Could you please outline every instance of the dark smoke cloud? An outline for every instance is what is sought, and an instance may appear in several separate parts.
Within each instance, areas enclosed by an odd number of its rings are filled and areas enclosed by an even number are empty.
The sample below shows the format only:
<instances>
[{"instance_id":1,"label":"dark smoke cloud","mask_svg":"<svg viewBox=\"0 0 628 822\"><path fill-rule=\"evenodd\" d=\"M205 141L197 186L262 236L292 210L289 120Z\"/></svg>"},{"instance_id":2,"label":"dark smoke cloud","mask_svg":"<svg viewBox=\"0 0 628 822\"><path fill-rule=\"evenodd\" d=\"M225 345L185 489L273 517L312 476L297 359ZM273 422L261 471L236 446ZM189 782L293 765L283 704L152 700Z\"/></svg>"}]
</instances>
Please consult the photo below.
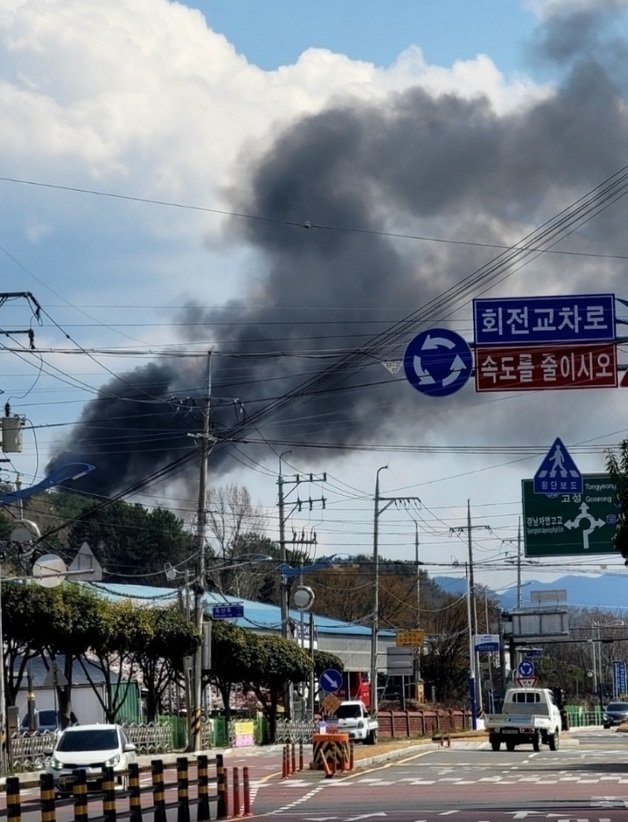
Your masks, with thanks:
<instances>
[{"instance_id":1,"label":"dark smoke cloud","mask_svg":"<svg viewBox=\"0 0 628 822\"><path fill-rule=\"evenodd\" d=\"M234 186L233 209L264 218L234 223L230 230L256 250L259 268L251 274L250 291L220 310L205 311L190 304L178 319L202 343L215 339L212 421L216 435L232 440L288 439L296 457L299 442L323 441L340 445L373 440L395 420L414 420L427 440L440 423L401 378L388 375L378 361L400 359L404 347L399 339L369 348L369 340L401 318L423 306L498 253L495 249L411 241L385 235L387 231L500 244L514 241L625 164L627 129L624 68L616 59L626 44L605 36L604 19L591 13L554 18L540 31L538 44L544 55L567 63L561 85L547 98L508 114L497 114L485 98L467 100L452 94L434 98L417 87L376 104L346 102L299 121L280 135L264 154L243 165L243 179ZM107 495L149 475L195 448L187 434L201 426L198 404L203 394L205 363L185 366L164 358L112 381L86 408L69 440L61 444L49 468L70 461L89 461L99 468L83 480L93 490ZM528 268L511 279L508 288L535 294L551 279L565 292L613 290L615 268L596 263L596 283L592 285L588 262L544 256L534 276ZM622 253L625 210L621 204L589 224L568 242L576 250ZM317 373L326 374L312 394L299 395L264 417L261 411ZM334 371L334 359L349 348L367 350L359 360ZM232 466L229 443L216 448L211 470ZM240 399L249 421L239 422L232 399ZM532 414L521 428L532 435L539 421ZM503 429L507 412L490 427L492 436ZM447 310L429 317L431 324L448 321ZM448 407L459 408L469 399L453 396ZM564 403L563 420L573 414L573 403Z\"/></svg>"}]
</instances>

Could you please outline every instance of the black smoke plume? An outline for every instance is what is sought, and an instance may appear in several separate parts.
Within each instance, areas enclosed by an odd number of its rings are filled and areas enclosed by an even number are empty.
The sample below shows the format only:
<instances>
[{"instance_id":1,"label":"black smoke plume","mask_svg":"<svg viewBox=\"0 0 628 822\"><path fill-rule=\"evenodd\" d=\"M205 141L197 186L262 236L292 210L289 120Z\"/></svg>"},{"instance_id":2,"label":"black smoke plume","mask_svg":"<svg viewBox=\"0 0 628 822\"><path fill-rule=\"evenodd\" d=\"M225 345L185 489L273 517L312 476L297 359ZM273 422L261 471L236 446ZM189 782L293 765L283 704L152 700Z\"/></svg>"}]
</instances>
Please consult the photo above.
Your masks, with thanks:
<instances>
[{"instance_id":1,"label":"black smoke plume","mask_svg":"<svg viewBox=\"0 0 628 822\"><path fill-rule=\"evenodd\" d=\"M201 349L212 347L212 433L218 439L211 470L230 467L245 449L289 446L296 457L300 445L326 445L326 462L350 444L363 443L404 430L399 421L412 421L424 439L442 435L437 415L399 374L391 374L380 363L398 361L412 336L430 325L456 323L456 329L471 338L469 293L459 290L464 278L627 163L626 43L616 37L612 24L619 4L607 3L591 12L554 17L538 30L536 57L552 63L562 80L539 99L502 114L484 97L469 99L457 94L432 95L417 87L373 103L345 100L284 130L260 156L242 163L242 178L233 184L233 210L252 217L234 220L229 231L256 251L248 289L238 300L209 312L191 303L178 319ZM49 469L67 462L88 461L98 468L81 481L90 491L105 495L128 488L177 461L181 471L197 472L194 441L187 434L201 429L206 362L163 357L109 382L85 408L69 439L61 443ZM606 254L624 251L625 206L621 199L552 249L575 252L573 257L547 253L530 267L504 266L498 272L508 278L500 293L535 294L554 282L559 292L614 290L622 273L620 266L577 256L579 252ZM469 401L461 394L448 399L450 409ZM507 422L496 417L490 431L494 437ZM533 433L535 421L531 417L522 426Z\"/></svg>"}]
</instances>

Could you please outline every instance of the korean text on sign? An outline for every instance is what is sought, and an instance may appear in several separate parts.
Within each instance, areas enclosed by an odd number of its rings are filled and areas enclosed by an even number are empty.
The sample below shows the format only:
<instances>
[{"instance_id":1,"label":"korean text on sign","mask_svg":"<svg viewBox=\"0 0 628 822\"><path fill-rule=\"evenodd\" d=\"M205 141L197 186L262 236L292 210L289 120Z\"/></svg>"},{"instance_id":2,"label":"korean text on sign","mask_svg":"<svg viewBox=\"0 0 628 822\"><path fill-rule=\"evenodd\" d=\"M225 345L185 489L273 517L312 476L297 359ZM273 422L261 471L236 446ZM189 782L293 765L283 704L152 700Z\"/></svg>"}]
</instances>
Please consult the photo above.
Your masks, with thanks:
<instances>
[{"instance_id":1,"label":"korean text on sign","mask_svg":"<svg viewBox=\"0 0 628 822\"><path fill-rule=\"evenodd\" d=\"M570 346L541 346L527 347L513 346L505 348L477 348L475 354L475 371L476 391L501 391L616 387L618 382L615 344L585 344Z\"/></svg>"},{"instance_id":2,"label":"korean text on sign","mask_svg":"<svg viewBox=\"0 0 628 822\"><path fill-rule=\"evenodd\" d=\"M609 294L593 295L573 295L557 297L507 298L499 299L478 299L473 301L475 343L479 346L516 344L540 344L545 343L610 341L615 339L614 295Z\"/></svg>"}]
</instances>

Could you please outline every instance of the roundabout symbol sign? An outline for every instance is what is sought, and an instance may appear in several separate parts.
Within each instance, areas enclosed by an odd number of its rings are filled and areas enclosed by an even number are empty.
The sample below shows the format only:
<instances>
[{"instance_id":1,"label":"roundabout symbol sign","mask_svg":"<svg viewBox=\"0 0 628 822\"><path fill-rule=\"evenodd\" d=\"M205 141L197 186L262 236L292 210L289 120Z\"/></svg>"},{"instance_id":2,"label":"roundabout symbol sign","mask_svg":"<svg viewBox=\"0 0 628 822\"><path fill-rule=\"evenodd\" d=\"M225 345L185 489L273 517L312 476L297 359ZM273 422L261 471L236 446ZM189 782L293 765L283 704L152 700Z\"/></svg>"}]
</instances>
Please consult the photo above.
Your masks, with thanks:
<instances>
[{"instance_id":1,"label":"roundabout symbol sign","mask_svg":"<svg viewBox=\"0 0 628 822\"><path fill-rule=\"evenodd\" d=\"M430 396L447 396L462 388L472 373L472 355L469 345L461 336L447 329L439 328L432 328L417 335L408 345L404 355L403 364L407 380L419 391Z\"/></svg>"}]
</instances>

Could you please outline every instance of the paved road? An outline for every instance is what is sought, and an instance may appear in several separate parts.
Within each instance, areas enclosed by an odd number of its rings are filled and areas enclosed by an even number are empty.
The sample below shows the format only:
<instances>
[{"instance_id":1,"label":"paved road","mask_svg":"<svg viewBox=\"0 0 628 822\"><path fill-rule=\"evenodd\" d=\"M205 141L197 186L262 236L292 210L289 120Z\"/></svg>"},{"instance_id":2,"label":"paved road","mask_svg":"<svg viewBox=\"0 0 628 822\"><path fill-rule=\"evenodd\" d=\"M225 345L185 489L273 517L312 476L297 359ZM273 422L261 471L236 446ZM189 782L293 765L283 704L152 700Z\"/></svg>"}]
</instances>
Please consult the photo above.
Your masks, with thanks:
<instances>
[{"instance_id":1,"label":"paved road","mask_svg":"<svg viewBox=\"0 0 628 822\"><path fill-rule=\"evenodd\" d=\"M505 820L550 820L558 822L625 822L628 818L628 735L597 729L564 733L560 751L534 753L530 746L523 746L512 752L492 752L486 742L464 743L453 741L451 749L429 744L394 761L374 765L328 779L319 772L304 771L283 779L268 777L253 781L253 809L256 817L275 816L307 822L347 822L357 820L420 822L453 817L461 822L501 822Z\"/></svg>"}]
</instances>

